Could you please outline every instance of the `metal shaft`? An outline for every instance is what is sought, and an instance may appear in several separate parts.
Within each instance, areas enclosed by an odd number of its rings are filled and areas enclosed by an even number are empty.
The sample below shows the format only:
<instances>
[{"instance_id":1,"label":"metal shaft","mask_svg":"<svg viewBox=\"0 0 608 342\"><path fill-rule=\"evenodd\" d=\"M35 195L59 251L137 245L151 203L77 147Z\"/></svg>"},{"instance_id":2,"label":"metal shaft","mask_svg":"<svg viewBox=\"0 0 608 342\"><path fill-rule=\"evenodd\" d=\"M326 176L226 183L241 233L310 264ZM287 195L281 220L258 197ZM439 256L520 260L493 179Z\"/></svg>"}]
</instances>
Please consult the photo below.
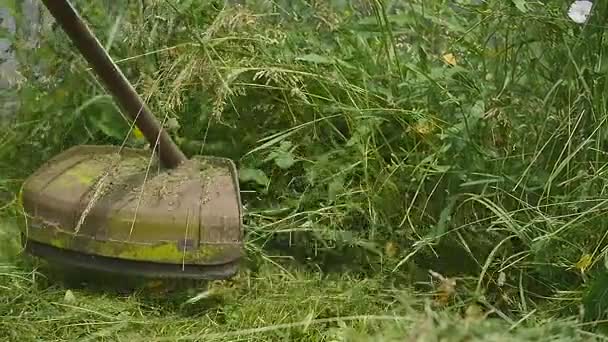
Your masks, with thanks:
<instances>
[{"instance_id":1,"label":"metal shaft","mask_svg":"<svg viewBox=\"0 0 608 342\"><path fill-rule=\"evenodd\" d=\"M185 156L173 141L169 135L160 125L133 87L114 62L95 36L87 26L68 0L41 0L91 66L115 99L132 119L151 145L155 146L158 138L158 151L161 162L165 167L174 168L186 160Z\"/></svg>"}]
</instances>

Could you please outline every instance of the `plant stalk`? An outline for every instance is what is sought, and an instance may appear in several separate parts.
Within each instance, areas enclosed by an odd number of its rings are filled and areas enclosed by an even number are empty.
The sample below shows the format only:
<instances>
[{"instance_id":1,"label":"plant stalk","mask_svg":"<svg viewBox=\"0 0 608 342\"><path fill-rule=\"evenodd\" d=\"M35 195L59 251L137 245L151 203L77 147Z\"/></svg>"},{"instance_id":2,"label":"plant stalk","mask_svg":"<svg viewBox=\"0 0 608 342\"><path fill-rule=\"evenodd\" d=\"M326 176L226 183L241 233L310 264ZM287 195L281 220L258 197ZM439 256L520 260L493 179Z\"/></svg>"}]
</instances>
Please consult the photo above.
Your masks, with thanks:
<instances>
[{"instance_id":1,"label":"plant stalk","mask_svg":"<svg viewBox=\"0 0 608 342\"><path fill-rule=\"evenodd\" d=\"M151 113L147 106L95 36L82 19L68 0L41 0L94 70L107 89L135 123L151 146L157 146L160 160L164 167L175 168L187 159L183 153Z\"/></svg>"}]
</instances>

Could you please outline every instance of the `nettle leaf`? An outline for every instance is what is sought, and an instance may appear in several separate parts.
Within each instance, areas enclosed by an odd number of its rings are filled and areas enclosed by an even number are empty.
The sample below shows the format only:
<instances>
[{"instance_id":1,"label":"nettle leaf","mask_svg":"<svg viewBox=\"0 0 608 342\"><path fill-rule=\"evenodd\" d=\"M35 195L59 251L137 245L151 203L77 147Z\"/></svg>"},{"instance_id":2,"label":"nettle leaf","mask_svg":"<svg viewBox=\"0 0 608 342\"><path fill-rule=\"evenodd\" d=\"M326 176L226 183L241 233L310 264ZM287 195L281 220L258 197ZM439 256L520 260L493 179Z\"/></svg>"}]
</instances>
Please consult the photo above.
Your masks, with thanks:
<instances>
[{"instance_id":1,"label":"nettle leaf","mask_svg":"<svg viewBox=\"0 0 608 342\"><path fill-rule=\"evenodd\" d=\"M95 121L94 123L96 128L100 130L104 134L109 137L116 139L120 139L124 137L124 130L123 130L119 127L113 124L115 122L113 121L103 121L99 120L101 121Z\"/></svg>"},{"instance_id":2,"label":"nettle leaf","mask_svg":"<svg viewBox=\"0 0 608 342\"><path fill-rule=\"evenodd\" d=\"M294 165L296 161L292 153L290 152L282 152L277 154L277 155L274 159L275 164L280 168L283 169L287 169Z\"/></svg>"},{"instance_id":3,"label":"nettle leaf","mask_svg":"<svg viewBox=\"0 0 608 342\"><path fill-rule=\"evenodd\" d=\"M266 174L262 170L249 168L244 168L239 171L239 179L243 182L248 182L252 181L262 186L268 186L270 181Z\"/></svg>"},{"instance_id":4,"label":"nettle leaf","mask_svg":"<svg viewBox=\"0 0 608 342\"><path fill-rule=\"evenodd\" d=\"M288 151L293 145L293 143L291 141L287 140L283 141L282 141L279 146L278 149L282 151Z\"/></svg>"},{"instance_id":5,"label":"nettle leaf","mask_svg":"<svg viewBox=\"0 0 608 342\"><path fill-rule=\"evenodd\" d=\"M296 161L295 157L292 151L295 149L290 141L286 140L281 142L279 146L273 151L271 152L265 160L265 162L272 161L281 169L288 169L294 165Z\"/></svg>"},{"instance_id":6,"label":"nettle leaf","mask_svg":"<svg viewBox=\"0 0 608 342\"><path fill-rule=\"evenodd\" d=\"M466 128L474 129L483 118L485 114L486 110L484 101L478 99L472 106L465 108L464 113L465 118L460 120L452 125L446 130L453 136L458 136L464 132Z\"/></svg>"},{"instance_id":7,"label":"nettle leaf","mask_svg":"<svg viewBox=\"0 0 608 342\"><path fill-rule=\"evenodd\" d=\"M485 104L482 100L477 100L472 108L471 112L470 112L472 117L476 119L479 119L483 117L485 113Z\"/></svg>"},{"instance_id":8,"label":"nettle leaf","mask_svg":"<svg viewBox=\"0 0 608 342\"><path fill-rule=\"evenodd\" d=\"M101 115L96 115L98 116L91 115L89 119L93 126L95 128L101 132L108 137L116 139L122 139L126 136L128 129L128 125L124 120L116 119L116 115L113 113L102 112Z\"/></svg>"}]
</instances>

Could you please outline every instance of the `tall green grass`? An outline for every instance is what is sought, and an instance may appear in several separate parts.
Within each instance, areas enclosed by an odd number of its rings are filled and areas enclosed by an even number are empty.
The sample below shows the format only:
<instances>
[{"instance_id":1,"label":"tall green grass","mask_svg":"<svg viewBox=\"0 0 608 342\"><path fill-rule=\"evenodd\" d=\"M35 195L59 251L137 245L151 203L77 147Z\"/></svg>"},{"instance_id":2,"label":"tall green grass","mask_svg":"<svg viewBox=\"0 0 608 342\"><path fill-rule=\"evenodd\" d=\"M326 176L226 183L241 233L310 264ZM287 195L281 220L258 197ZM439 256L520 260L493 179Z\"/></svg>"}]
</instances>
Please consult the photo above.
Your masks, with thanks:
<instances>
[{"instance_id":1,"label":"tall green grass","mask_svg":"<svg viewBox=\"0 0 608 342\"><path fill-rule=\"evenodd\" d=\"M572 319L591 332L606 318L606 210L606 78L604 30L608 6L597 1L590 22L581 27L566 17L567 3L553 2L487 1L479 2L436 0L432 1L375 1L353 4L347 1L248 2L247 6L223 6L221 2L186 2L156 1L112 7L114 15L106 16L102 4L78 4L117 60L157 114L179 123L172 134L187 154L216 154L237 160L247 214L247 245L253 259L286 271L295 266L317 273L353 272L360 277L384 280L383 286L411 286L422 292L432 291L428 270L457 281L449 293L449 304L459 309L475 303L509 324L559 317ZM83 62L66 43L61 32L55 32L36 57L48 59L47 75L22 87L23 110L0 152L0 169L11 189L42 161L68 146L83 143L122 143L129 125L116 120L117 110ZM129 144L140 147L144 143L130 136ZM271 296L271 285L259 294ZM367 300L376 301L375 294L365 293Z\"/></svg>"}]
</instances>

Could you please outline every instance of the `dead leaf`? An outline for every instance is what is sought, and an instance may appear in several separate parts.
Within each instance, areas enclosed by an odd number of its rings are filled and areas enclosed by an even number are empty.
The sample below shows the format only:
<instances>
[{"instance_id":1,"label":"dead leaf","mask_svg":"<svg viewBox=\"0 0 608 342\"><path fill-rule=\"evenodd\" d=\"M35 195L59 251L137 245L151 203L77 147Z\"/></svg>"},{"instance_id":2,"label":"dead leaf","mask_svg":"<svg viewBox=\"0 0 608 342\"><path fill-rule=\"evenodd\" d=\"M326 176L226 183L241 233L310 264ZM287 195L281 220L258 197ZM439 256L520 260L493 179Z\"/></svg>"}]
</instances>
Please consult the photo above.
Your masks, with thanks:
<instances>
[{"instance_id":1,"label":"dead leaf","mask_svg":"<svg viewBox=\"0 0 608 342\"><path fill-rule=\"evenodd\" d=\"M455 55L451 53L447 53L442 56L444 62L449 65L451 66L455 66L457 63Z\"/></svg>"},{"instance_id":2,"label":"dead leaf","mask_svg":"<svg viewBox=\"0 0 608 342\"><path fill-rule=\"evenodd\" d=\"M384 251L385 249L385 255L390 258L391 258L395 257L398 253L399 249L396 243L391 241L387 242L385 245Z\"/></svg>"},{"instance_id":3,"label":"dead leaf","mask_svg":"<svg viewBox=\"0 0 608 342\"><path fill-rule=\"evenodd\" d=\"M409 127L408 126L408 131L413 132L421 136L426 136L433 132L434 131L436 126L432 119L423 119L419 120Z\"/></svg>"},{"instance_id":4,"label":"dead leaf","mask_svg":"<svg viewBox=\"0 0 608 342\"><path fill-rule=\"evenodd\" d=\"M465 315L465 320L470 322L471 321L479 321L483 319L484 317L484 313L482 309L479 305L475 304L471 304L466 308Z\"/></svg>"},{"instance_id":5,"label":"dead leaf","mask_svg":"<svg viewBox=\"0 0 608 342\"><path fill-rule=\"evenodd\" d=\"M435 303L441 306L447 305L452 297L456 294L456 280L452 278L445 277L435 271L429 270L429 272L433 277L438 279L439 281L438 291L435 294Z\"/></svg>"}]
</instances>

